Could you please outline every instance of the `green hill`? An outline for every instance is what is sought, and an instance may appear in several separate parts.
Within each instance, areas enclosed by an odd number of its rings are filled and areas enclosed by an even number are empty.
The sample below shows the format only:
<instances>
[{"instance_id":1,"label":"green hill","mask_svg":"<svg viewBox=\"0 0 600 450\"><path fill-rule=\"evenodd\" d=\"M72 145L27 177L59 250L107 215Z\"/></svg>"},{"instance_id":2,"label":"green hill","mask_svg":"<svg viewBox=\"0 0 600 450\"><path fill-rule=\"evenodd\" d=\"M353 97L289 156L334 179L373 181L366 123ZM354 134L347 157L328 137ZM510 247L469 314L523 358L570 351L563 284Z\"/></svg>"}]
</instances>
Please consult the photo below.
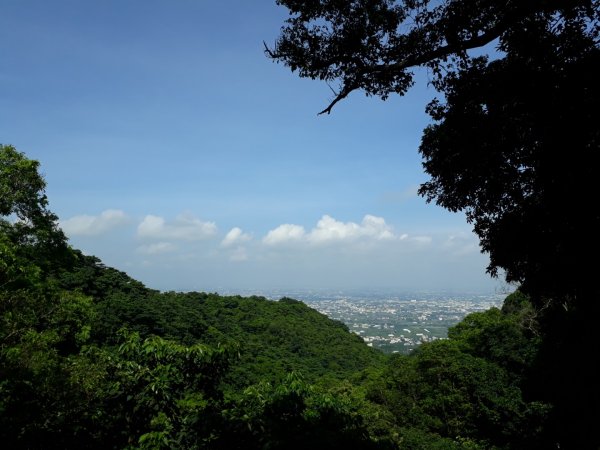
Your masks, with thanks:
<instances>
[{"instance_id":1,"label":"green hill","mask_svg":"<svg viewBox=\"0 0 600 450\"><path fill-rule=\"evenodd\" d=\"M503 308L471 314L448 332L449 339L425 344L408 356L386 356L370 348L343 325L292 299L273 301L260 297L221 296L215 293L164 293L148 288L121 271L103 266L101 261L71 248L48 206L37 164L10 146L0 146L0 382L0 441L10 449L334 449L479 450L490 449L557 448L557 427L580 427L579 417L564 417L546 388L553 354L539 321L540 311L519 291L506 299ZM580 445L563 448L598 448Z\"/></svg>"},{"instance_id":2,"label":"green hill","mask_svg":"<svg viewBox=\"0 0 600 450\"><path fill-rule=\"evenodd\" d=\"M351 333L343 323L331 319L300 302L289 298L273 301L260 297L221 296L214 293L182 293L170 292L162 293L145 287L122 272L105 266L96 258L77 253L77 265L61 275L63 288L80 290L85 294L93 297L98 314L93 329L94 340L99 343L116 343L118 329L124 326L144 337L155 335L190 345L200 342L214 346L227 345L239 349L240 360L233 370L229 379L234 386L246 386L263 380L276 381L293 371L301 372L310 383L326 378L332 381L351 378L355 373L369 367L381 367L385 359L381 352L366 346L361 338Z\"/></svg>"}]
</instances>

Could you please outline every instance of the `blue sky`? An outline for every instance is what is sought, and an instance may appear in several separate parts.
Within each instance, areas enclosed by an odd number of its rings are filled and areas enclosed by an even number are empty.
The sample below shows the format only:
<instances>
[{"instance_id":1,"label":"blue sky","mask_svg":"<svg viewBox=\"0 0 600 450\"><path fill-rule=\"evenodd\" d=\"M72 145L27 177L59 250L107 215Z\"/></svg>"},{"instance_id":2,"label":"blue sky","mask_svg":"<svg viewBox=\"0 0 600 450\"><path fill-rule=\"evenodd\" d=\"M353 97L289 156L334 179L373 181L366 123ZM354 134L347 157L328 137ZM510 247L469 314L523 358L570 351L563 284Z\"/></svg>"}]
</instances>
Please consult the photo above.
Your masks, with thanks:
<instances>
[{"instance_id":1,"label":"blue sky","mask_svg":"<svg viewBox=\"0 0 600 450\"><path fill-rule=\"evenodd\" d=\"M262 42L273 43L287 11L270 1L172 1L0 0L0 142L13 145L42 164L52 211L57 213L72 245L124 271L151 287L169 290L219 290L289 288L389 288L401 290L494 291L503 285L484 274L488 259L479 253L477 242L462 214L452 214L416 196L417 186L426 179L417 150L422 130L429 123L423 107L436 93L427 87L427 74L419 74L417 85L404 98L394 97L385 102L356 93L337 106L331 116L316 116L333 96L327 84L302 79L264 57Z\"/></svg>"}]
</instances>

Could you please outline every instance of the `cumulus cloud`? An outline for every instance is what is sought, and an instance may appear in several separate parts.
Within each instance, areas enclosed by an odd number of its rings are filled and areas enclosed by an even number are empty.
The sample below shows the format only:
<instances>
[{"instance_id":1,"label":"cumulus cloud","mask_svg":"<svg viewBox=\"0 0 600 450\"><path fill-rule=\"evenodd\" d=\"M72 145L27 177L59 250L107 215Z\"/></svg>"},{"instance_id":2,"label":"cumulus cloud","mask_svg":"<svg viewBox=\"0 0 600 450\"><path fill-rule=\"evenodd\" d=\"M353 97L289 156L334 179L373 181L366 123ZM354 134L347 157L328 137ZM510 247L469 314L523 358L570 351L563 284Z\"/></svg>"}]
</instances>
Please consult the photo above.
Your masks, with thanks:
<instances>
[{"instance_id":1,"label":"cumulus cloud","mask_svg":"<svg viewBox=\"0 0 600 450\"><path fill-rule=\"evenodd\" d=\"M230 230L220 244L224 247L230 247L236 244L239 244L251 240L251 236L249 234L245 233L239 227L235 227Z\"/></svg>"},{"instance_id":2,"label":"cumulus cloud","mask_svg":"<svg viewBox=\"0 0 600 450\"><path fill-rule=\"evenodd\" d=\"M393 239L394 235L392 232L391 227L386 224L383 218L370 215L366 215L360 224L349 222L345 223L337 220L325 214L318 222L316 227L307 235L309 242L314 243L325 243L335 241L341 241L354 240L365 237L377 240Z\"/></svg>"},{"instance_id":3,"label":"cumulus cloud","mask_svg":"<svg viewBox=\"0 0 600 450\"><path fill-rule=\"evenodd\" d=\"M112 209L108 209L96 216L90 215L79 215L60 222L61 227L66 234L70 236L80 235L85 236L99 235L117 227L127 224L129 220L127 216L122 210Z\"/></svg>"},{"instance_id":4,"label":"cumulus cloud","mask_svg":"<svg viewBox=\"0 0 600 450\"><path fill-rule=\"evenodd\" d=\"M371 215L366 215L360 224L352 222L341 222L328 215L324 215L310 232L307 234L302 226L290 224L284 224L268 232L263 241L265 244L274 245L285 243L302 241L312 244L323 244L332 242L351 241L355 241L361 239L372 240L376 241L394 239L395 237L391 228L383 218Z\"/></svg>"},{"instance_id":5,"label":"cumulus cloud","mask_svg":"<svg viewBox=\"0 0 600 450\"><path fill-rule=\"evenodd\" d=\"M274 229L269 231L267 235L263 238L263 242L268 245L276 245L284 243L295 242L302 240L305 236L305 231L303 227L298 225L290 224L283 224Z\"/></svg>"},{"instance_id":6,"label":"cumulus cloud","mask_svg":"<svg viewBox=\"0 0 600 450\"><path fill-rule=\"evenodd\" d=\"M178 249L177 245L167 242L160 242L144 245L138 247L137 251L144 254L151 255L167 253L172 252Z\"/></svg>"},{"instance_id":7,"label":"cumulus cloud","mask_svg":"<svg viewBox=\"0 0 600 450\"><path fill-rule=\"evenodd\" d=\"M206 222L187 214L177 216L172 222L167 222L163 217L151 215L147 215L138 226L137 231L137 237L153 239L170 239L190 241L195 241L205 239L214 236L217 232L217 228L215 222Z\"/></svg>"}]
</instances>

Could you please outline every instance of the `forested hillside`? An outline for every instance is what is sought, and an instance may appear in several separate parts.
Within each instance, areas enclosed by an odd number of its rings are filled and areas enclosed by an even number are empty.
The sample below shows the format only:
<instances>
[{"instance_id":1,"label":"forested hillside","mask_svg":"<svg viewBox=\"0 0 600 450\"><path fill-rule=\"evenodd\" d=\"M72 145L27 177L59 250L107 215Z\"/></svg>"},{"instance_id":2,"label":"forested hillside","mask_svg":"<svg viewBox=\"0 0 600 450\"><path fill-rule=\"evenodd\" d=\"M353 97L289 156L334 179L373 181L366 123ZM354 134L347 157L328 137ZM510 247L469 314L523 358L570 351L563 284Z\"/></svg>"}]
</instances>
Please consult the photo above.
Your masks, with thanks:
<instances>
[{"instance_id":1,"label":"forested hillside","mask_svg":"<svg viewBox=\"0 0 600 450\"><path fill-rule=\"evenodd\" d=\"M553 407L534 389L542 346L535 310L524 295L517 292L507 298L502 309L472 314L449 332L449 339L427 344L411 355L387 357L368 347L341 323L331 320L298 301L285 298L276 302L257 297L224 297L217 294L159 292L69 247L44 194L45 183L38 171L38 164L8 145L0 147L0 253L0 438L10 448L228 448L315 448L486 449L551 448L554 440L549 418Z\"/></svg>"},{"instance_id":2,"label":"forested hillside","mask_svg":"<svg viewBox=\"0 0 600 450\"><path fill-rule=\"evenodd\" d=\"M104 266L97 258L83 255L75 251L76 265L59 276L60 284L67 290L77 290L95 299L96 315L91 335L92 342L116 344L118 330L126 324L129 330L137 332L144 338L155 335L190 345L200 341L215 347L226 346L238 349L240 358L227 380L240 388L263 380L274 381L282 379L288 372L301 371L308 381L314 382L325 377L334 380L349 378L356 372L372 366L381 366L384 358L382 354L364 345L362 339L351 333L344 324L332 320L296 300L284 298L276 302L260 297L221 296L217 294L192 292L188 293L159 292L145 287L122 272Z\"/></svg>"}]
</instances>

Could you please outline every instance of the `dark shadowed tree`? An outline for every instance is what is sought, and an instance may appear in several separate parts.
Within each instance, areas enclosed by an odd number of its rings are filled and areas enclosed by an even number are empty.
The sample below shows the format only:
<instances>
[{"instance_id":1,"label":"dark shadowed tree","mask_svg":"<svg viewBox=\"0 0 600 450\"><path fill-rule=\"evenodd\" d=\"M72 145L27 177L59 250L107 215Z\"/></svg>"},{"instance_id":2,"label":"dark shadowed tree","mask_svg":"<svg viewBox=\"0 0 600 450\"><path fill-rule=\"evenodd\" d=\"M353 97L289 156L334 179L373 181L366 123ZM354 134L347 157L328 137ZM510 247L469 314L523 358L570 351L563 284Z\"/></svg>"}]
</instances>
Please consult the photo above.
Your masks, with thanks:
<instances>
[{"instance_id":1,"label":"dark shadowed tree","mask_svg":"<svg viewBox=\"0 0 600 450\"><path fill-rule=\"evenodd\" d=\"M508 280L523 284L522 290L534 293L533 302L560 296L562 301L575 301L577 296L584 295L578 274L592 274L597 266L584 265L577 253L582 246L598 249L596 234L600 219L595 207L580 208L576 200L587 200L591 206L598 191L593 175L598 147L600 115L594 103L598 100L600 2L587 0L540 0L531 2L484 0L471 2L414 0L294 1L279 0L291 12L273 49L266 48L267 55L303 76L340 84L335 98L321 113L330 113L334 105L357 89L384 99L393 93L404 94L413 84L413 68L429 67L431 82L442 96L426 108L435 122L425 130L420 151L431 180L421 187L421 195L453 211L465 211L481 241L482 250L490 254L489 272L495 275L503 269ZM473 57L469 51L478 48L493 55Z\"/></svg>"},{"instance_id":2,"label":"dark shadowed tree","mask_svg":"<svg viewBox=\"0 0 600 450\"><path fill-rule=\"evenodd\" d=\"M519 284L538 311L544 338L539 364L539 395L555 403L555 422L551 429L562 448L596 448L600 442L589 435L600 415L590 406L600 403L600 390L588 366L600 363L593 330L600 311L597 256L600 252L597 169L600 138L599 86L600 72L600 2L596 0L476 0L472 1L384 0L279 0L291 13L273 47L265 49L268 56L301 75L340 86L331 102L321 113L330 113L334 105L356 90L384 99L394 93L402 95L413 85L413 69L427 67L431 83L440 95L426 107L434 122L425 130L420 148L426 172L432 177L419 190L424 197L452 211L463 211L480 239L481 249L490 255L489 273ZM571 336L579 336L575 346Z\"/></svg>"}]
</instances>

